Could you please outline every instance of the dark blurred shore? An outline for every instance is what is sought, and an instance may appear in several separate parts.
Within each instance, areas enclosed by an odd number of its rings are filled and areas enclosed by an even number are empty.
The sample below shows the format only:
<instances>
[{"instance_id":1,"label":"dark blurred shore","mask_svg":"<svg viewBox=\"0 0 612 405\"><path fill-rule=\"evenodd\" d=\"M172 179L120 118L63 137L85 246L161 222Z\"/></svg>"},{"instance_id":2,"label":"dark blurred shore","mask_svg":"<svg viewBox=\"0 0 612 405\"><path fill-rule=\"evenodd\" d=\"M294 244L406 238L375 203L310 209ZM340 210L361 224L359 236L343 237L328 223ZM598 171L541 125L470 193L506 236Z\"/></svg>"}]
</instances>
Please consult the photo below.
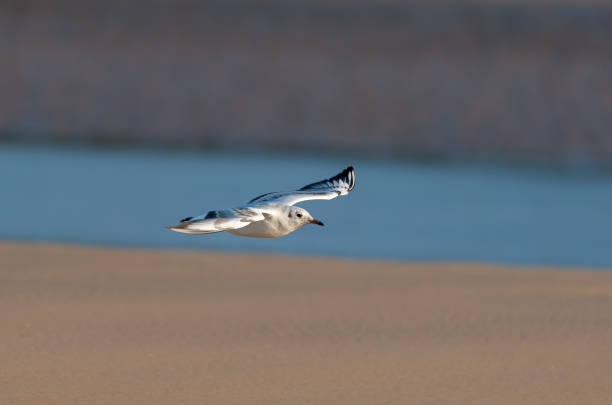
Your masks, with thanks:
<instances>
[{"instance_id":1,"label":"dark blurred shore","mask_svg":"<svg viewBox=\"0 0 612 405\"><path fill-rule=\"evenodd\" d=\"M612 155L612 8L603 2L556 4L552 2L416 4L412 2L337 1L328 3L307 1L275 2L134 2L10 1L0 3L0 46L4 54L0 63L0 139L100 142L139 142L166 145L235 146L388 153L421 157L537 157L561 161L607 161Z\"/></svg>"}]
</instances>

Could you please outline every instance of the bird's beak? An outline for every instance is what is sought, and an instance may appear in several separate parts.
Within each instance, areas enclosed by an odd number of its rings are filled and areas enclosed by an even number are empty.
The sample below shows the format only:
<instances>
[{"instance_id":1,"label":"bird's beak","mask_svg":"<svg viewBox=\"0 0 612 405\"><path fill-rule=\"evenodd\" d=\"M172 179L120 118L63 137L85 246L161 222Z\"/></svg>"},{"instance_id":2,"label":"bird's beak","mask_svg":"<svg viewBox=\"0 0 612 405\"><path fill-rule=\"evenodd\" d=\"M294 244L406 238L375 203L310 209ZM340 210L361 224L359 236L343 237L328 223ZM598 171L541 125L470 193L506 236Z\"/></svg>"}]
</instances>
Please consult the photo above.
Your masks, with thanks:
<instances>
[{"instance_id":1,"label":"bird's beak","mask_svg":"<svg viewBox=\"0 0 612 405\"><path fill-rule=\"evenodd\" d=\"M321 225L319 226L324 226L324 223L316 219L313 219L309 222L312 224Z\"/></svg>"}]
</instances>

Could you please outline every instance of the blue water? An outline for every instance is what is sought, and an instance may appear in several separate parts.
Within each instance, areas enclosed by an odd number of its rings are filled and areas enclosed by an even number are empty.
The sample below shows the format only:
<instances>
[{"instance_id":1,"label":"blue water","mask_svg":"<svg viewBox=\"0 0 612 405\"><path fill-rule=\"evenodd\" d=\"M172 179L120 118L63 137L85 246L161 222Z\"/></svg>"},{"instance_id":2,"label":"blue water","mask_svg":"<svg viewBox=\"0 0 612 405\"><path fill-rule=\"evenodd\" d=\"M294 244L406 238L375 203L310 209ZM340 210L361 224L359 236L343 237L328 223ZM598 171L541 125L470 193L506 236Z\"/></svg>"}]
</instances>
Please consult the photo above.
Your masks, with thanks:
<instances>
[{"instance_id":1,"label":"blue water","mask_svg":"<svg viewBox=\"0 0 612 405\"><path fill-rule=\"evenodd\" d=\"M549 171L511 169L487 166L417 164L356 158L289 156L269 154L239 154L174 151L170 152L0 145L0 238L8 240L32 240L139 246L271 252L415 260L456 260L600 267L612 267L612 177L601 175L571 175ZM229 234L189 235L175 233L162 228L186 216L196 215L208 210L239 205L264 192L292 189L335 174L350 164L355 165L357 184L351 195L330 201L312 201L301 205L325 223L326 227L308 226L285 237L274 239L241 238Z\"/></svg>"}]
</instances>

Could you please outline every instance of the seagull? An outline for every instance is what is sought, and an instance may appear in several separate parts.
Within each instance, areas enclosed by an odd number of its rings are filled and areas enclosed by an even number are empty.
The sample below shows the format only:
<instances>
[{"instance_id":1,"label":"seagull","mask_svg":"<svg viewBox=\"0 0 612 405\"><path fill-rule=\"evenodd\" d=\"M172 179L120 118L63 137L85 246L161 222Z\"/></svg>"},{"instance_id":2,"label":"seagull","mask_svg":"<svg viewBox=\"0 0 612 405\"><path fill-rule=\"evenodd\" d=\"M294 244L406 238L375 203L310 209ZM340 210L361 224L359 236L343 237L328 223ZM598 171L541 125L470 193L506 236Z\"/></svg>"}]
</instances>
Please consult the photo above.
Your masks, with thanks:
<instances>
[{"instance_id":1,"label":"seagull","mask_svg":"<svg viewBox=\"0 0 612 405\"><path fill-rule=\"evenodd\" d=\"M347 195L355 186L355 171L351 165L338 174L328 179L309 184L295 191L266 193L252 199L245 205L229 209L213 210L196 217L187 217L181 220L179 224L165 227L173 231L190 234L207 234L225 231L235 235L262 238L273 238L286 235L308 224L325 225L320 221L313 218L309 212L302 208L293 205L308 200L329 200L342 195Z\"/></svg>"}]
</instances>

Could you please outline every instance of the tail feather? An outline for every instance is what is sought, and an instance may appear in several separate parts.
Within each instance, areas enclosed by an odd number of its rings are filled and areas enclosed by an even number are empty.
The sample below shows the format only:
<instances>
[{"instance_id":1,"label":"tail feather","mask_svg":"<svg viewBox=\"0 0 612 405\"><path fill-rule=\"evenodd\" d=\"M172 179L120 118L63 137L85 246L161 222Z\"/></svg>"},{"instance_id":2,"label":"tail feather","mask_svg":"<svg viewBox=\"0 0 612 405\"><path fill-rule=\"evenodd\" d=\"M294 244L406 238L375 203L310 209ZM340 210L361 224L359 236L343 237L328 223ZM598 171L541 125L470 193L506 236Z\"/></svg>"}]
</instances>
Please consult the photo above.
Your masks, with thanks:
<instances>
[{"instance_id":1,"label":"tail feather","mask_svg":"<svg viewBox=\"0 0 612 405\"><path fill-rule=\"evenodd\" d=\"M182 220L179 224L172 226L165 226L165 228L173 231L182 233L191 234L206 234L220 232L222 231L214 227L213 221L200 220L192 221L186 220Z\"/></svg>"}]
</instances>

